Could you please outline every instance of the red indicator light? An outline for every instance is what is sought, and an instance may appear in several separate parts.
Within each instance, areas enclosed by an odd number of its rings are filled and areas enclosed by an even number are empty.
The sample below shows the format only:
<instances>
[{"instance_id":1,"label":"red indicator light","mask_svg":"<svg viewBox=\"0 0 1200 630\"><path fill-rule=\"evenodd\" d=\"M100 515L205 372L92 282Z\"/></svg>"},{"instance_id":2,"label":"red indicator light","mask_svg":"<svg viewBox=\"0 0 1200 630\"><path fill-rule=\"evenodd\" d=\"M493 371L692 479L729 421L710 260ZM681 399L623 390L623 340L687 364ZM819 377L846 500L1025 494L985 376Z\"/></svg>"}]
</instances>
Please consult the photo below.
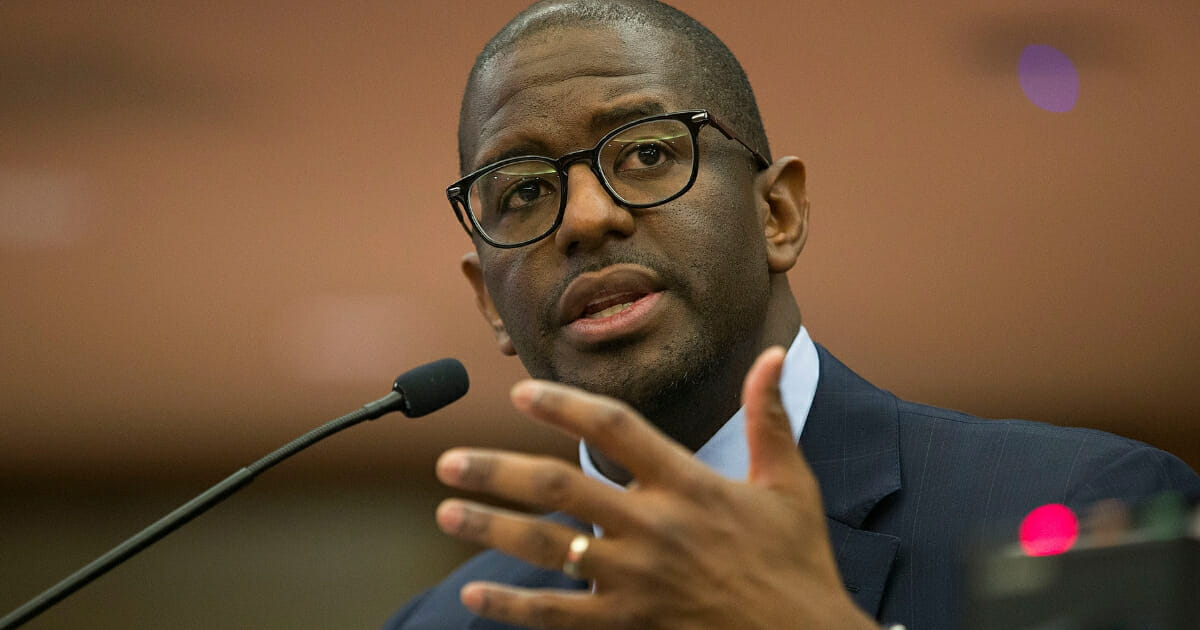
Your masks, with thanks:
<instances>
[{"instance_id":1,"label":"red indicator light","mask_svg":"<svg viewBox=\"0 0 1200 630\"><path fill-rule=\"evenodd\" d=\"M1059 504L1047 504L1034 509L1025 517L1020 526L1019 539L1021 546L1028 556L1043 556L1060 554L1069 550L1075 543L1078 537L1079 528L1076 516L1067 506Z\"/></svg>"}]
</instances>

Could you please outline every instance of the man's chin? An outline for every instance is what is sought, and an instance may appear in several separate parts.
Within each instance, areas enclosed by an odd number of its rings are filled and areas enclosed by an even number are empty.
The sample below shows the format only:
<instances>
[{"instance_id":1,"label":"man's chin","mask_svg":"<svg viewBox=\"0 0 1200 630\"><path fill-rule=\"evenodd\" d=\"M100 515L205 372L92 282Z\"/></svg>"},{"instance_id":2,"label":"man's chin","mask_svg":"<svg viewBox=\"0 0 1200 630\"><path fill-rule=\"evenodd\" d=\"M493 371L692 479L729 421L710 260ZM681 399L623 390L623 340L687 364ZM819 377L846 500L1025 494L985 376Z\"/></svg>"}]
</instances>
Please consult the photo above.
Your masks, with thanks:
<instances>
[{"instance_id":1,"label":"man's chin","mask_svg":"<svg viewBox=\"0 0 1200 630\"><path fill-rule=\"evenodd\" d=\"M566 367L555 375L554 380L592 392L621 400L629 404L649 419L653 420L692 396L698 387L702 387L712 373L713 360L702 344L692 343L663 347L652 353L638 352L636 347L610 348L610 352L595 352L584 358L568 360L559 364Z\"/></svg>"}]
</instances>

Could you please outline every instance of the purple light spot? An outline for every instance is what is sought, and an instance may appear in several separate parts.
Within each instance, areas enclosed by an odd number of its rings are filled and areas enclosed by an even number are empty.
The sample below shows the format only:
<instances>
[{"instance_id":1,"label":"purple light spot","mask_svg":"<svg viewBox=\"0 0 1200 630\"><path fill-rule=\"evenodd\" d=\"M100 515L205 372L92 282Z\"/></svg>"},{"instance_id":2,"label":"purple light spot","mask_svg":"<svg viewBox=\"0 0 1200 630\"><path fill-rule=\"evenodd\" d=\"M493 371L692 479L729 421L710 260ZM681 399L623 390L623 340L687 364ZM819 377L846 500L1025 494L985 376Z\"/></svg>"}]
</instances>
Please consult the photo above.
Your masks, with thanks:
<instances>
[{"instance_id":1,"label":"purple light spot","mask_svg":"<svg viewBox=\"0 0 1200 630\"><path fill-rule=\"evenodd\" d=\"M1020 83L1025 94L1033 104L1045 110L1053 112L1067 112L1073 108L1079 95L1079 76L1073 62L1062 52L1049 45L1027 45L1021 54L1018 66Z\"/></svg>"}]
</instances>

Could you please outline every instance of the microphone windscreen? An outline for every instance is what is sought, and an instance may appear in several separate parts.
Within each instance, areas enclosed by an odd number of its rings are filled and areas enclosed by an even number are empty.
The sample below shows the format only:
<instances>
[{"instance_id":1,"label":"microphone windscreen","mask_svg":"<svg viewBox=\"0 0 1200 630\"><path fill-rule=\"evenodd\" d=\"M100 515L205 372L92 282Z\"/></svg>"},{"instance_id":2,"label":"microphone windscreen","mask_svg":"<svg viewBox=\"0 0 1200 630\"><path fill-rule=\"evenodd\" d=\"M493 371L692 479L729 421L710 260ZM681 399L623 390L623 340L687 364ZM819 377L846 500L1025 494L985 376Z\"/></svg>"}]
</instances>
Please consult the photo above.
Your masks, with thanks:
<instances>
[{"instance_id":1,"label":"microphone windscreen","mask_svg":"<svg viewBox=\"0 0 1200 630\"><path fill-rule=\"evenodd\" d=\"M462 397L467 392L469 385L468 375L464 367L457 359L446 358L417 367L397 377L393 385L393 390L404 398L402 412L409 417L419 417L437 410Z\"/></svg>"}]
</instances>

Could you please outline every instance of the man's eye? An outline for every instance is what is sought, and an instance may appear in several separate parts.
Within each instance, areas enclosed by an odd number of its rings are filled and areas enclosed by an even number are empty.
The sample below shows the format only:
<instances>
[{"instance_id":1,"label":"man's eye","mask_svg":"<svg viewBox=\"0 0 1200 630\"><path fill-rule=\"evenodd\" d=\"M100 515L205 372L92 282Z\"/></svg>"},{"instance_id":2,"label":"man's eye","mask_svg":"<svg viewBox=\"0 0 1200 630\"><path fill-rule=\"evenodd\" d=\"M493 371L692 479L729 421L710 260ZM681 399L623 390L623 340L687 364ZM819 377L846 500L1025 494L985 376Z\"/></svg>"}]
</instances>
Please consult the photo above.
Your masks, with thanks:
<instances>
[{"instance_id":1,"label":"man's eye","mask_svg":"<svg viewBox=\"0 0 1200 630\"><path fill-rule=\"evenodd\" d=\"M673 160L673 153L665 142L658 141L645 141L630 144L619 156L613 170L618 173L657 168L665 165Z\"/></svg>"},{"instance_id":2,"label":"man's eye","mask_svg":"<svg viewBox=\"0 0 1200 630\"><path fill-rule=\"evenodd\" d=\"M513 185L506 192L498 206L502 212L515 210L526 209L540 200L553 194L553 189L542 179L528 179Z\"/></svg>"}]
</instances>

